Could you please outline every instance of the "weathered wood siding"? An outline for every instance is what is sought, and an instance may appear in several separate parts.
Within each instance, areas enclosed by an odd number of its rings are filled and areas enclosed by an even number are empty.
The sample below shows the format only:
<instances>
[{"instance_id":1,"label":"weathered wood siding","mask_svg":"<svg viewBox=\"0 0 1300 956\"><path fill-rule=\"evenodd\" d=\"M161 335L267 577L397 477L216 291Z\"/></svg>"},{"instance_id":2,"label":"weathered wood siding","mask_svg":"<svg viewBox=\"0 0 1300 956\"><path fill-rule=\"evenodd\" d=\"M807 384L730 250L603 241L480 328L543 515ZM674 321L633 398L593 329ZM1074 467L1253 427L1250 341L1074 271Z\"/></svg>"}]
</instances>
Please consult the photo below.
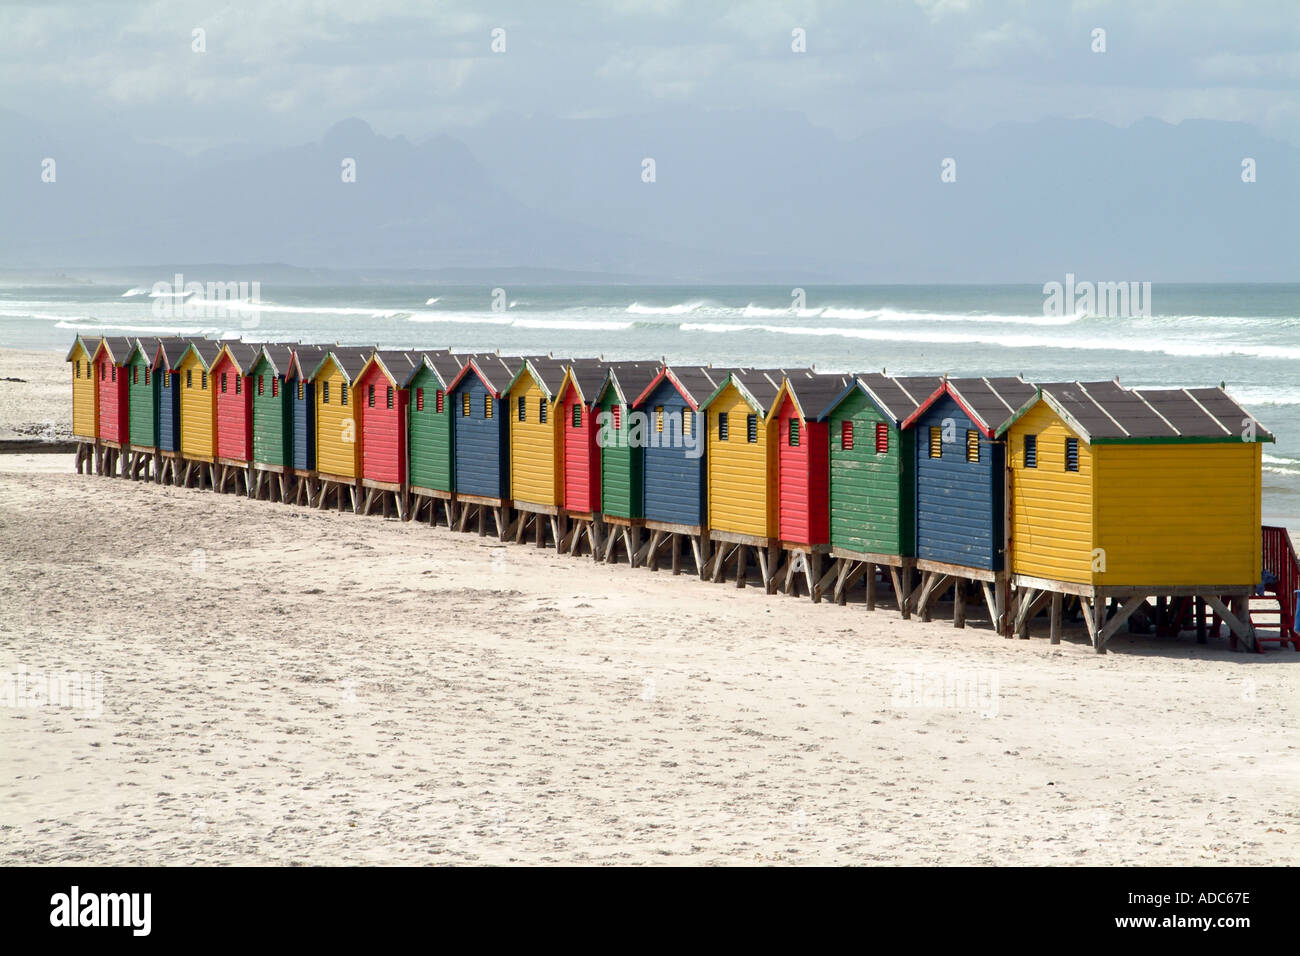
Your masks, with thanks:
<instances>
[{"instance_id":1,"label":"weathered wood siding","mask_svg":"<svg viewBox=\"0 0 1300 956\"><path fill-rule=\"evenodd\" d=\"M664 379L636 409L647 416L642 459L643 467L643 513L646 520L694 526L703 525L707 519L705 500L705 454L690 455L683 441L676 445L650 444L651 435L654 431L654 411L662 405L666 416L680 422L683 412L691 408L670 380ZM703 415L695 414L695 428L697 432L703 425ZM707 448L707 438L703 446L696 446L696 453Z\"/></svg>"},{"instance_id":2,"label":"weathered wood siding","mask_svg":"<svg viewBox=\"0 0 1300 956\"><path fill-rule=\"evenodd\" d=\"M1010 478L1011 569L1016 573L1060 581L1087 583L1092 581L1094 471L1091 450L1045 402L1039 402L1007 431ZM1078 441L1078 471L1066 471L1066 439ZM1025 466L1026 435L1035 437L1037 466L1030 468Z\"/></svg>"},{"instance_id":3,"label":"weathered wood siding","mask_svg":"<svg viewBox=\"0 0 1300 956\"><path fill-rule=\"evenodd\" d=\"M437 397L442 388L436 376L426 367L422 367L411 383L409 410L409 464L411 484L442 491L454 491L452 425L452 404L449 396L444 395L442 413L437 412ZM423 409L417 408L416 393L423 389Z\"/></svg>"},{"instance_id":4,"label":"weathered wood siding","mask_svg":"<svg viewBox=\"0 0 1300 956\"><path fill-rule=\"evenodd\" d=\"M914 514L915 466L913 445L914 431L897 429L867 395L855 389L835 408L830 417L830 537L833 546L855 551L913 557L915 549ZM879 423L886 428L886 450L880 454L876 449L876 430ZM845 422L852 422L853 448L845 449L843 441Z\"/></svg>"},{"instance_id":5,"label":"weathered wood siding","mask_svg":"<svg viewBox=\"0 0 1300 956\"><path fill-rule=\"evenodd\" d=\"M941 397L914 423L916 474L916 557L985 570L1003 570L1004 463L1003 444L979 435L979 462L967 462L966 432L977 427L949 394ZM941 458L929 458L929 427L941 428L950 420L952 441L941 443Z\"/></svg>"},{"instance_id":6,"label":"weathered wood siding","mask_svg":"<svg viewBox=\"0 0 1300 956\"><path fill-rule=\"evenodd\" d=\"M765 423L762 414L748 404L734 385L728 384L707 409L708 432L707 475L709 525L713 529L761 537L774 537L777 533L777 469L775 443L772 438L773 426ZM728 415L728 440L719 438L719 416L722 412ZM756 441L749 442L747 420L750 415L757 416Z\"/></svg>"}]
</instances>

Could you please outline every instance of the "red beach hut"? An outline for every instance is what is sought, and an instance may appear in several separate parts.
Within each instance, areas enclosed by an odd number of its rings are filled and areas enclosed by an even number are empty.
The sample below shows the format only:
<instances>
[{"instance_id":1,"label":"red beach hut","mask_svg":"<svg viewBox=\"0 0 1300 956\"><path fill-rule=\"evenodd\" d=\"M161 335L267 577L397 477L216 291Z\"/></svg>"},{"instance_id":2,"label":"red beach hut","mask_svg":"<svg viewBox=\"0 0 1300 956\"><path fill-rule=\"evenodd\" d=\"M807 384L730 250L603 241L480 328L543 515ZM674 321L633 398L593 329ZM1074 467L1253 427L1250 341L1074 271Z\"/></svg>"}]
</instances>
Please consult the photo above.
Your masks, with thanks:
<instances>
[{"instance_id":1,"label":"red beach hut","mask_svg":"<svg viewBox=\"0 0 1300 956\"><path fill-rule=\"evenodd\" d=\"M116 471L119 459L125 468L125 457L121 455L121 449L129 445L128 378L125 365L134 346L130 339L123 337L106 337L101 339L93 357L93 365L97 395L97 425L99 444L98 474L112 474Z\"/></svg>"},{"instance_id":2,"label":"red beach hut","mask_svg":"<svg viewBox=\"0 0 1300 956\"><path fill-rule=\"evenodd\" d=\"M242 475L245 493L248 487L248 470L252 455L252 392L246 375L260 353L256 347L240 342L225 343L212 366L210 378L216 385L215 437L216 490L223 491L232 479L237 492Z\"/></svg>"},{"instance_id":3,"label":"red beach hut","mask_svg":"<svg viewBox=\"0 0 1300 956\"><path fill-rule=\"evenodd\" d=\"M405 518L407 477L407 410L409 391L403 387L418 362L406 352L376 350L353 381L353 391L360 409L359 428L361 443L361 486L368 489L362 511L367 514L377 499L381 499L385 515L388 508L387 492L395 495L398 518Z\"/></svg>"}]
</instances>

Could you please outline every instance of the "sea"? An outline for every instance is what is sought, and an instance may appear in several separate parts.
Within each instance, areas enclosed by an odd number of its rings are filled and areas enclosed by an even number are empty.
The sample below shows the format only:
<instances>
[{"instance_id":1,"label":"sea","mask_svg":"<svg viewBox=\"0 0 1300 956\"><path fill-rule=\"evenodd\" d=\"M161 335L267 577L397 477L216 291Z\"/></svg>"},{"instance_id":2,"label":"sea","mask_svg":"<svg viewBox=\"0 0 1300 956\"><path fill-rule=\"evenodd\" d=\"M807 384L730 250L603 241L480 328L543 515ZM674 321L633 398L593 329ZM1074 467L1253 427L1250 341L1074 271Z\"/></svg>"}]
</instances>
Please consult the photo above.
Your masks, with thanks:
<instances>
[{"instance_id":1,"label":"sea","mask_svg":"<svg viewBox=\"0 0 1300 956\"><path fill-rule=\"evenodd\" d=\"M257 341L289 341L476 351L776 368L809 367L835 373L885 371L892 374L1021 375L1031 382L1116 379L1126 386L1197 387L1221 385L1278 437L1263 452L1263 507L1265 522L1300 527L1300 284L1152 284L1144 315L1114 316L1051 308L1040 285L761 286L757 285L452 285L407 282L336 285L261 284L220 295L70 278L66 284L0 284L0 347L66 350L75 335L201 335Z\"/></svg>"}]
</instances>

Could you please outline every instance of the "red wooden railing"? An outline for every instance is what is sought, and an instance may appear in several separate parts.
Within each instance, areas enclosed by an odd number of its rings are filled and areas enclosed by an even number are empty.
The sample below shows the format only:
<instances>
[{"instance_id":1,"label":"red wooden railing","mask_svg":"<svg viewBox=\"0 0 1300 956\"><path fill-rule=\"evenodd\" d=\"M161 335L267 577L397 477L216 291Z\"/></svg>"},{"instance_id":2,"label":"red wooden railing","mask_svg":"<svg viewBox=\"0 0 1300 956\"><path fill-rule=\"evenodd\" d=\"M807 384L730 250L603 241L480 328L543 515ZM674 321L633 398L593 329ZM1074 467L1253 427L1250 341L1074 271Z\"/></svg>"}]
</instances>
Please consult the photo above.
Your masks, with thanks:
<instances>
[{"instance_id":1,"label":"red wooden railing","mask_svg":"<svg viewBox=\"0 0 1300 956\"><path fill-rule=\"evenodd\" d=\"M1296 617L1296 592L1300 587L1300 563L1288 532L1284 527L1262 526L1263 567L1266 572L1272 572L1277 581L1266 590L1275 593L1281 608L1280 639L1283 644L1290 643L1295 649L1300 650L1300 637L1295 629Z\"/></svg>"}]
</instances>

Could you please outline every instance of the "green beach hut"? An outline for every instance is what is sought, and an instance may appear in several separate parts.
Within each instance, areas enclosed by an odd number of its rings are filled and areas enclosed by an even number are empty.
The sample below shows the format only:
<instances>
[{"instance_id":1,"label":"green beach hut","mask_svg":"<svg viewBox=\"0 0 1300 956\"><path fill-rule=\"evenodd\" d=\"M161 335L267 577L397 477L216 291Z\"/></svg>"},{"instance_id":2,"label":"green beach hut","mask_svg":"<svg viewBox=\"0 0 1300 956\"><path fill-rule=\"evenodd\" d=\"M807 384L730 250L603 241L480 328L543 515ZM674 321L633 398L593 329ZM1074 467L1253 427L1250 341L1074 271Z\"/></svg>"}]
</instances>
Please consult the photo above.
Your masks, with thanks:
<instances>
[{"instance_id":1,"label":"green beach hut","mask_svg":"<svg viewBox=\"0 0 1300 956\"><path fill-rule=\"evenodd\" d=\"M913 411L943 385L938 376L894 377L877 373L858 375L818 416L817 421L829 421L830 489L829 527L832 558L838 563L835 588L835 600L844 604L847 588L866 575L868 608L874 607L876 567L888 566L900 612L907 614L906 602L915 550L915 473L914 430L899 427Z\"/></svg>"},{"instance_id":2,"label":"green beach hut","mask_svg":"<svg viewBox=\"0 0 1300 956\"><path fill-rule=\"evenodd\" d=\"M295 345L268 343L260 346L248 369L248 386L252 393L252 464L254 480L249 489L250 497L272 500L288 501L293 480L293 407L285 381L293 365Z\"/></svg>"},{"instance_id":3,"label":"green beach hut","mask_svg":"<svg viewBox=\"0 0 1300 956\"><path fill-rule=\"evenodd\" d=\"M621 542L631 564L635 566L644 520L643 492L644 456L641 444L648 438L642 427L637 435L632 435L631 406L655 378L662 366L657 363L618 362L611 364L602 384L596 392L597 422L607 439L600 442L601 511L603 519L609 527L603 557L607 562L615 560Z\"/></svg>"},{"instance_id":4,"label":"green beach hut","mask_svg":"<svg viewBox=\"0 0 1300 956\"><path fill-rule=\"evenodd\" d=\"M452 518L454 483L452 410L447 392L462 368L462 362L448 350L414 353L416 364L401 384L409 395L408 418L408 479L412 502L409 514L413 519L427 505L430 525L435 524L440 510L449 526Z\"/></svg>"}]
</instances>

